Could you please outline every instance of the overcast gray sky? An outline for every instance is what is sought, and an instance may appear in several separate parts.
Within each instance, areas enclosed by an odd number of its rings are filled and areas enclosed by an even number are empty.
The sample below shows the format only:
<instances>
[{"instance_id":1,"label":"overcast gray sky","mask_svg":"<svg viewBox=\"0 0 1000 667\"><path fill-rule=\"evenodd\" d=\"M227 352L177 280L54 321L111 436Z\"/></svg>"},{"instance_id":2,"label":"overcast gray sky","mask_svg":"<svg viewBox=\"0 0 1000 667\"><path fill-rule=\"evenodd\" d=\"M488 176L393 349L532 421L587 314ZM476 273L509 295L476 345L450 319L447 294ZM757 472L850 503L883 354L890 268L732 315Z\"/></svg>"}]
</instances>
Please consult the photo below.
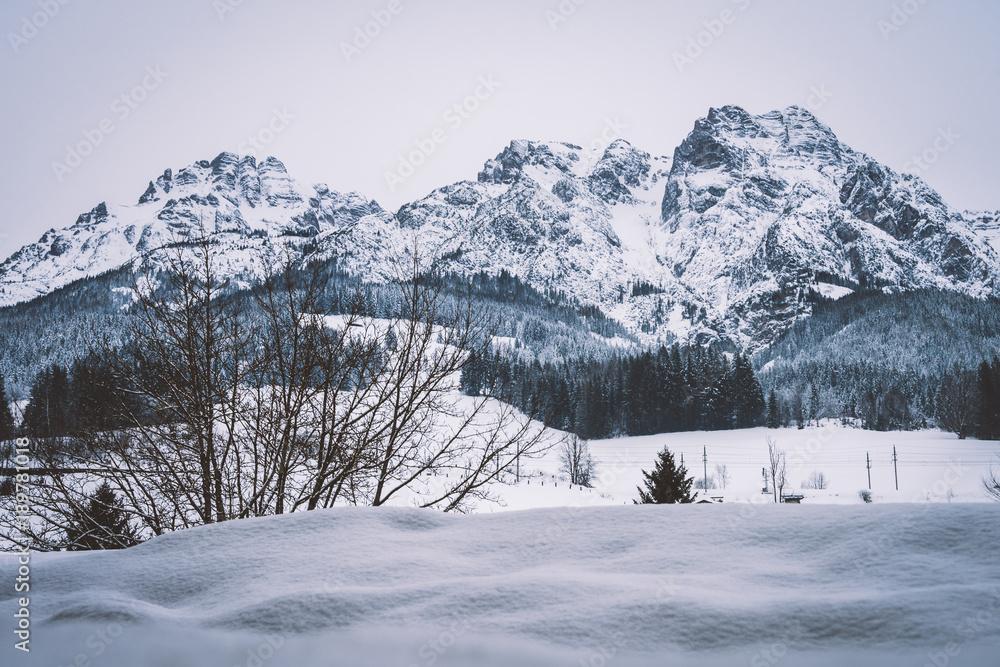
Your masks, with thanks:
<instances>
[{"instance_id":1,"label":"overcast gray sky","mask_svg":"<svg viewBox=\"0 0 1000 667\"><path fill-rule=\"evenodd\" d=\"M298 0L101 0L4 0L0 8L2 105L0 181L0 256L4 257L52 227L63 227L101 201L135 203L148 182L168 167L176 169L226 150L276 155L300 181L328 183L333 190L359 190L391 209L450 182L475 177L483 163L516 137L590 144L612 124L630 142L651 153L668 155L712 105L738 104L757 114L794 104L808 106L846 142L897 169L914 167L956 207L1000 209L998 99L1000 88L1000 4L970 0L718 0L702 2L651 0L361 0L341 3ZM416 141L435 150L401 182L387 183L386 172L400 173L400 158L418 150ZM935 140L941 150L931 165L908 165L915 154L935 157ZM82 143L86 156L67 155Z\"/></svg>"}]
</instances>

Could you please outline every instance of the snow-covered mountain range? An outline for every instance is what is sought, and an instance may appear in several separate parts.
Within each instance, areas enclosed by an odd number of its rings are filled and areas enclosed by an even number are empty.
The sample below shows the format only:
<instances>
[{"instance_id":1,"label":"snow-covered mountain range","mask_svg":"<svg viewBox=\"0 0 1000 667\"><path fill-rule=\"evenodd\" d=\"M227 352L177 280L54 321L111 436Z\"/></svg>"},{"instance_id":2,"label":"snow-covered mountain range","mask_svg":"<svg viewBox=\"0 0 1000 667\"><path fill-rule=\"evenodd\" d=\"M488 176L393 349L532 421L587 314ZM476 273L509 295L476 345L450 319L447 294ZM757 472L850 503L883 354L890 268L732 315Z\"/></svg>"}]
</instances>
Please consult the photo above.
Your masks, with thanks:
<instances>
[{"instance_id":1,"label":"snow-covered mountain range","mask_svg":"<svg viewBox=\"0 0 1000 667\"><path fill-rule=\"evenodd\" d=\"M746 348L759 348L812 307L804 297L813 289L836 296L862 286L906 289L937 288L986 297L1000 292L1000 258L990 242L1000 244L1000 215L953 210L920 178L895 172L845 145L808 111L795 107L754 116L735 106L711 109L670 157L655 157L619 139L602 151L558 142L514 141L486 164L476 179L445 186L391 213L359 193L339 194L324 185L306 186L292 179L278 159L257 160L228 153L156 177L134 204L99 204L63 230L53 229L0 264L0 307L32 299L72 282L111 270L188 237L202 225L213 236L227 270L235 275L251 272L256 247L270 243L337 258L340 267L374 281L391 280L416 253L422 263L458 273L509 271L536 288L561 290L656 339L702 341L720 338Z\"/></svg>"}]
</instances>

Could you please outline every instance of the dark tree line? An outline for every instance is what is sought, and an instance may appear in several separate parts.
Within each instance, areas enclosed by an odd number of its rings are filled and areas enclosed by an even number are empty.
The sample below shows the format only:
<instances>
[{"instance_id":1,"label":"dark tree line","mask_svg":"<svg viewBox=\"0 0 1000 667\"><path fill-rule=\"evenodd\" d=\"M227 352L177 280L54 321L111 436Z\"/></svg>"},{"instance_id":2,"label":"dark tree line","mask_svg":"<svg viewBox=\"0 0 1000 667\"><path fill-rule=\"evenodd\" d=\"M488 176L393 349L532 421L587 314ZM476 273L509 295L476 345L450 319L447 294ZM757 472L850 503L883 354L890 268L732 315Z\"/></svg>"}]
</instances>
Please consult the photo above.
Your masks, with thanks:
<instances>
[{"instance_id":1,"label":"dark tree line","mask_svg":"<svg viewBox=\"0 0 1000 667\"><path fill-rule=\"evenodd\" d=\"M977 378L977 385L979 396L977 433L980 438L994 440L1000 439L1000 357L994 356L991 362L983 361L979 368Z\"/></svg>"},{"instance_id":2,"label":"dark tree line","mask_svg":"<svg viewBox=\"0 0 1000 667\"><path fill-rule=\"evenodd\" d=\"M717 430L758 426L764 424L765 404L763 393L747 357L737 353L731 362L726 354L710 348L694 347L683 350L676 345L631 356L616 356L606 360L569 360L556 364L512 360L498 351L472 359L462 373L462 390L469 395L492 394L527 412L539 415L551 426L574 433L586 439L694 430Z\"/></svg>"},{"instance_id":3,"label":"dark tree line","mask_svg":"<svg viewBox=\"0 0 1000 667\"><path fill-rule=\"evenodd\" d=\"M1000 302L994 299L976 299L962 294L934 291L887 293L881 291L856 293L835 301L815 297L812 316L795 324L776 341L753 357L764 385L775 392L774 422L782 426L828 418L842 419L870 430L909 430L937 425L965 436L978 433L980 391L976 369L1000 347Z\"/></svg>"},{"instance_id":4,"label":"dark tree line","mask_svg":"<svg viewBox=\"0 0 1000 667\"><path fill-rule=\"evenodd\" d=\"M116 364L129 353L121 350L115 363L94 354L75 361L68 369L58 364L53 364L39 372L32 383L28 402L24 410L21 433L36 439L45 439L75 436L122 427L128 423L128 416L141 413L142 404L131 396L129 389L115 372Z\"/></svg>"}]
</instances>

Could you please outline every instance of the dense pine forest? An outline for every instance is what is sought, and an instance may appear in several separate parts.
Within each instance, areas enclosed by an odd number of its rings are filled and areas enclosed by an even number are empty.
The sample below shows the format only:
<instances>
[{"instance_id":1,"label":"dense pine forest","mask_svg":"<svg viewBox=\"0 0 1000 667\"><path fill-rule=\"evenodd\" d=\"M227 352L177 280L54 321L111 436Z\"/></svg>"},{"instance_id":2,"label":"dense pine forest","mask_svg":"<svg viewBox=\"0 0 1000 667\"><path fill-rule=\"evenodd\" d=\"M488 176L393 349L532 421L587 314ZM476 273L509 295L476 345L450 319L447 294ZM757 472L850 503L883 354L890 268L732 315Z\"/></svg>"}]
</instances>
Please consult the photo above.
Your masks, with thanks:
<instances>
[{"instance_id":1,"label":"dense pine forest","mask_svg":"<svg viewBox=\"0 0 1000 667\"><path fill-rule=\"evenodd\" d=\"M604 360L591 359L542 364L537 361L513 361L499 351L488 357L472 359L462 373L462 390L471 395L491 394L515 405L527 413L537 415L549 425L588 438L641 435L688 430L719 430L762 425L765 415L764 395L747 358L737 353L731 362L728 355L712 348L693 347L683 350L676 345L632 355L616 355Z\"/></svg>"},{"instance_id":2,"label":"dense pine forest","mask_svg":"<svg viewBox=\"0 0 1000 667\"><path fill-rule=\"evenodd\" d=\"M906 430L936 425L958 432L959 428L947 426L955 405L963 402L976 406L993 398L982 390L993 380L981 378L983 361L989 365L1000 346L1000 303L992 299L982 300L955 293L928 291L900 293L862 291L836 301L817 298L812 316L797 323L770 346L752 358L764 388L775 395L777 420L784 424L834 417L872 430ZM964 434L972 434L968 427L961 428Z\"/></svg>"}]
</instances>

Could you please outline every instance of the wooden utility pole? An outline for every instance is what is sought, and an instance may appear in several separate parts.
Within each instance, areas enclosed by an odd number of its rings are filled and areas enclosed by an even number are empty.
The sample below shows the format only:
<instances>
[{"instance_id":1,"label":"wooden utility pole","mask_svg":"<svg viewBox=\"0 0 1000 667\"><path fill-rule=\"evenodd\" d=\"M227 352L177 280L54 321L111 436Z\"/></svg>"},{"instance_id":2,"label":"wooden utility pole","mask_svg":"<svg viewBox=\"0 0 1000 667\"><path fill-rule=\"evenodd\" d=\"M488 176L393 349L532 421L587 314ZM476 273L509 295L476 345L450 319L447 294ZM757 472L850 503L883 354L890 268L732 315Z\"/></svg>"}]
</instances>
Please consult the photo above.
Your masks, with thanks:
<instances>
[{"instance_id":1,"label":"wooden utility pole","mask_svg":"<svg viewBox=\"0 0 1000 667\"><path fill-rule=\"evenodd\" d=\"M893 451L893 461L894 467L895 487L898 492L898 476L897 457L896 448L894 444Z\"/></svg>"},{"instance_id":2,"label":"wooden utility pole","mask_svg":"<svg viewBox=\"0 0 1000 667\"><path fill-rule=\"evenodd\" d=\"M868 481L869 491L872 488L871 483L871 462L870 457L868 452L866 452L866 466L868 473Z\"/></svg>"},{"instance_id":3,"label":"wooden utility pole","mask_svg":"<svg viewBox=\"0 0 1000 667\"><path fill-rule=\"evenodd\" d=\"M707 447L703 445L703 456L704 472L703 483L704 489L707 493L707 486L708 482L707 477Z\"/></svg>"}]
</instances>

